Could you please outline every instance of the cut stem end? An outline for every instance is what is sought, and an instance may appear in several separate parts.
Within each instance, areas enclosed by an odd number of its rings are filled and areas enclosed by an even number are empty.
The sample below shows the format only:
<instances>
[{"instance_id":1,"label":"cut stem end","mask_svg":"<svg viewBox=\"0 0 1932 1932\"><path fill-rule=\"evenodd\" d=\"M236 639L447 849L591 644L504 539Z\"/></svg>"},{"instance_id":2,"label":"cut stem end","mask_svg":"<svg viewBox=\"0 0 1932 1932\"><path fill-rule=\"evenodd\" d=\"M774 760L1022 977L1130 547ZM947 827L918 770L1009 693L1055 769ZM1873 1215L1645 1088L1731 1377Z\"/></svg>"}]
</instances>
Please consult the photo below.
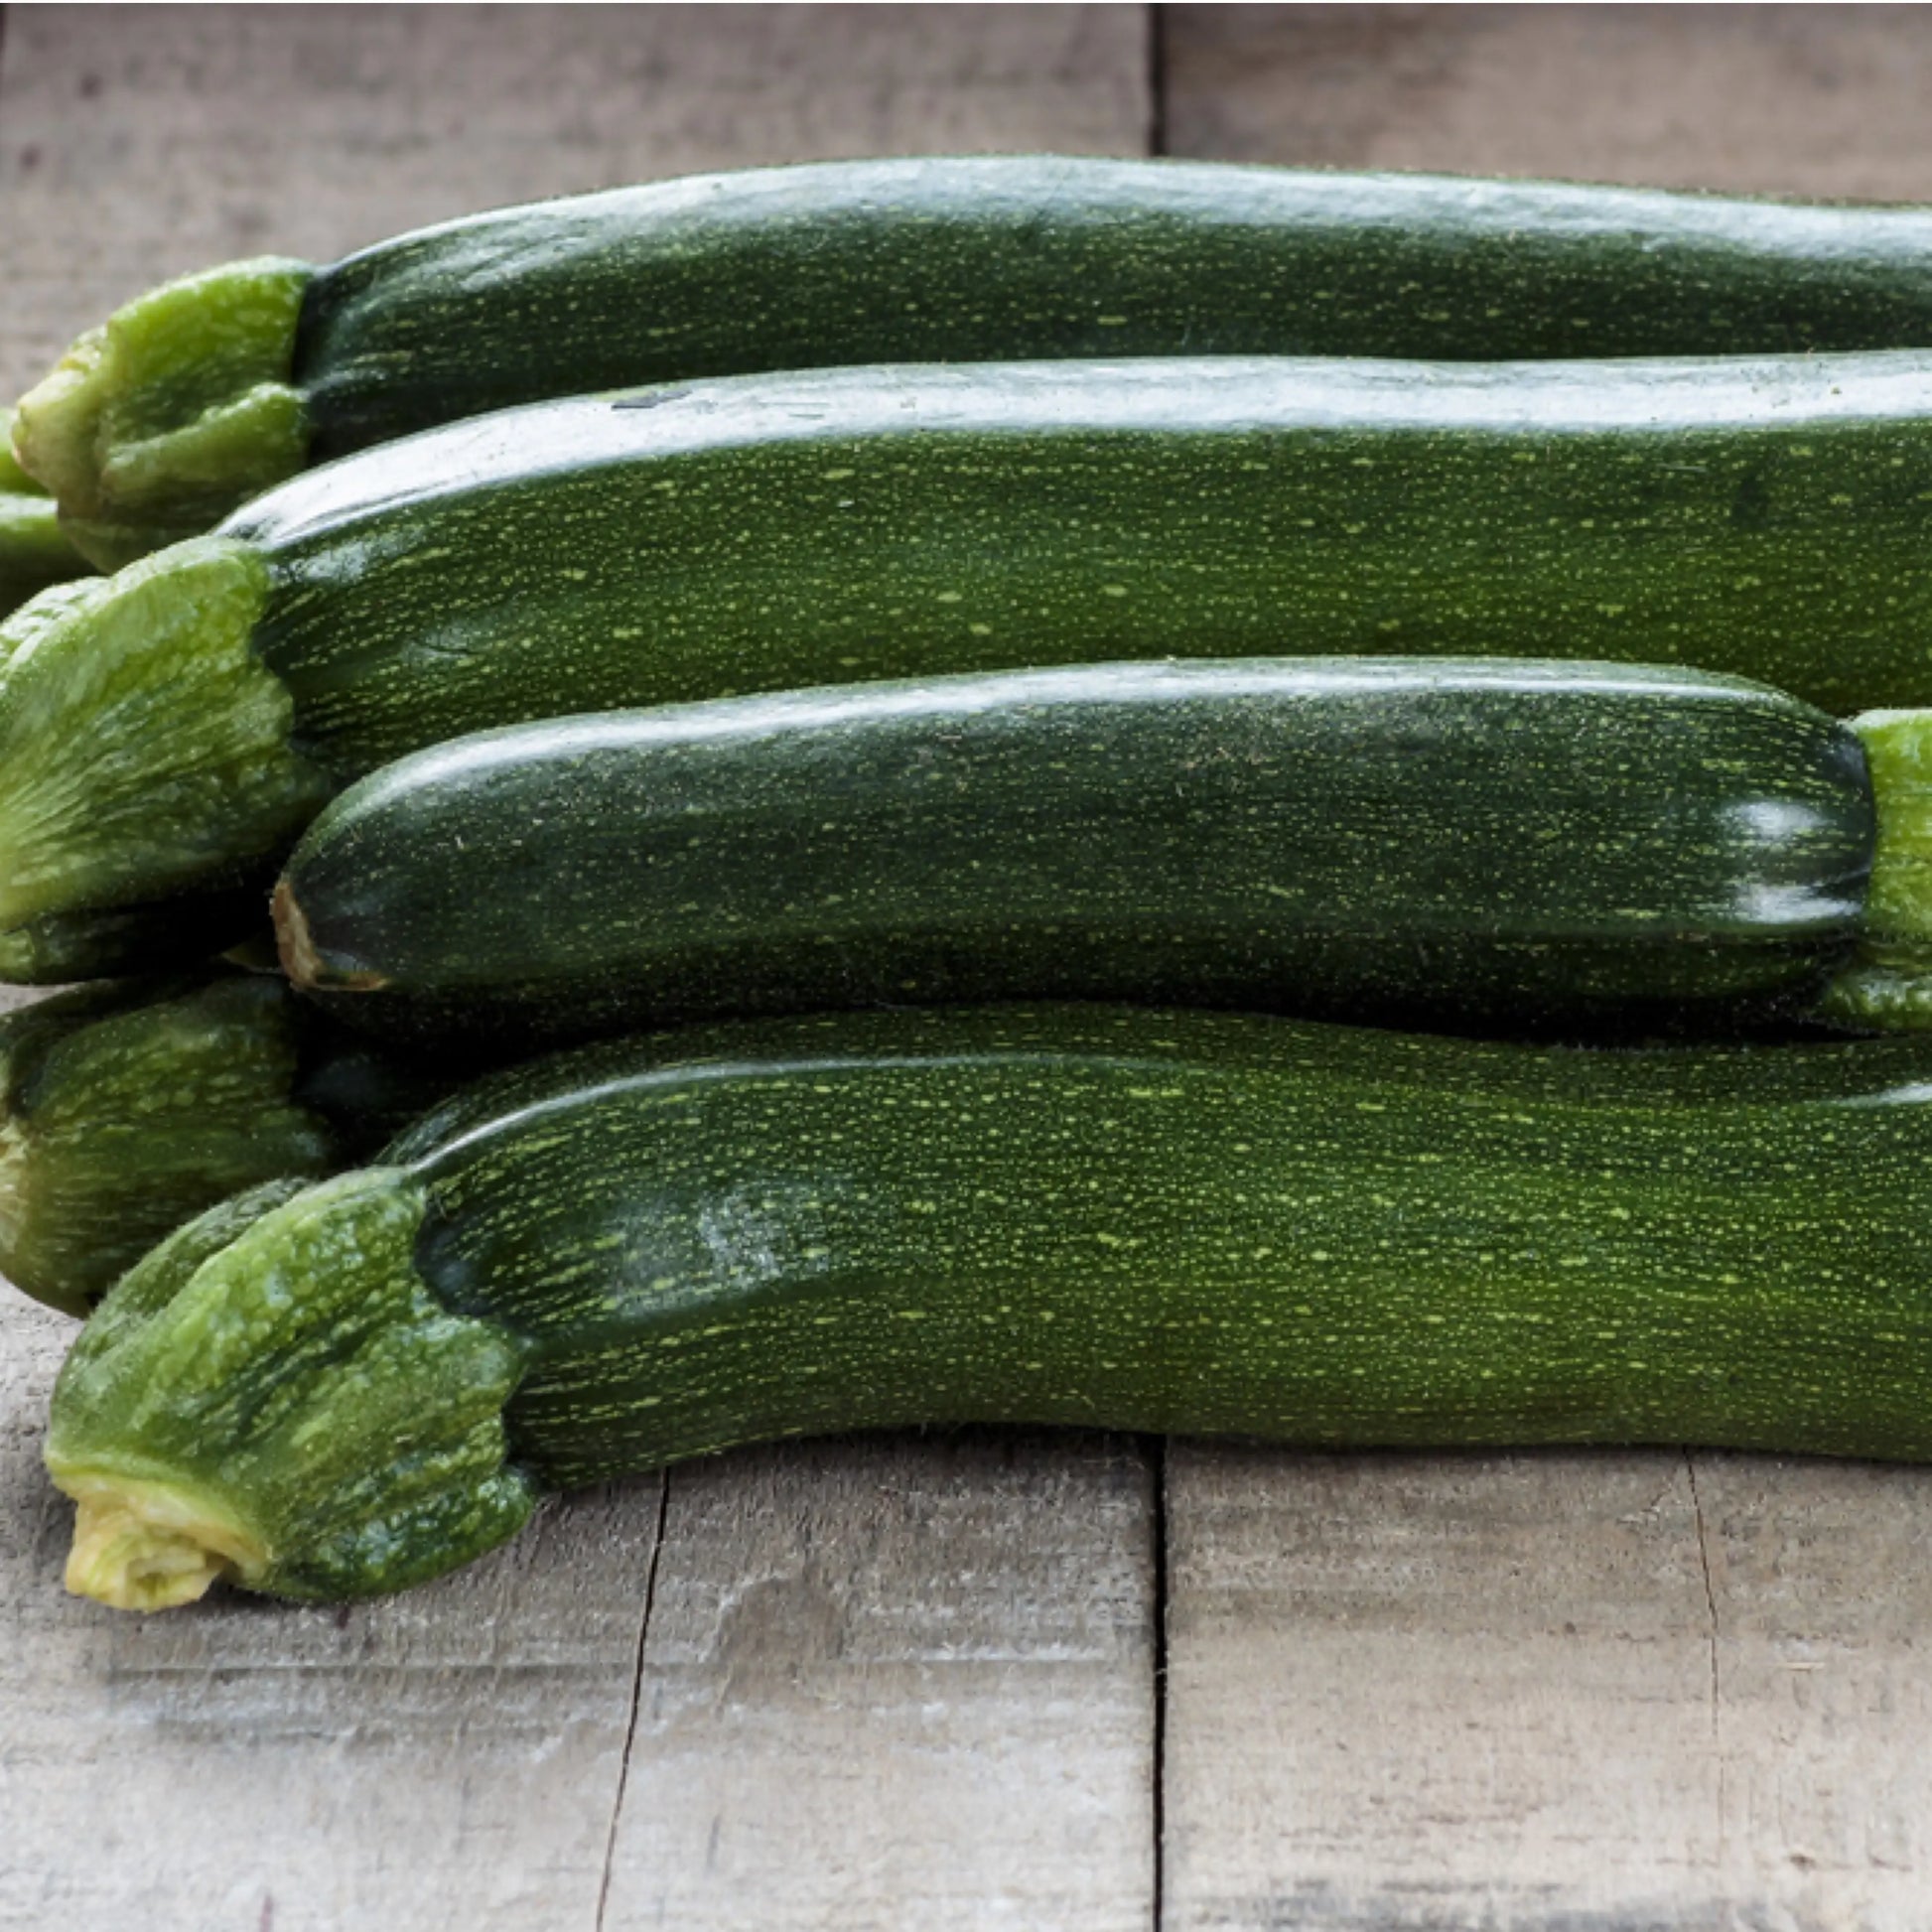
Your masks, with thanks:
<instances>
[{"instance_id":1,"label":"cut stem end","mask_svg":"<svg viewBox=\"0 0 1932 1932\"><path fill-rule=\"evenodd\" d=\"M262 1568L263 1553L258 1542L211 1500L180 1485L106 1473L66 1472L55 1479L77 1503L74 1535L64 1581L69 1591L121 1610L154 1611L197 1601L219 1579L251 1576Z\"/></svg>"}]
</instances>

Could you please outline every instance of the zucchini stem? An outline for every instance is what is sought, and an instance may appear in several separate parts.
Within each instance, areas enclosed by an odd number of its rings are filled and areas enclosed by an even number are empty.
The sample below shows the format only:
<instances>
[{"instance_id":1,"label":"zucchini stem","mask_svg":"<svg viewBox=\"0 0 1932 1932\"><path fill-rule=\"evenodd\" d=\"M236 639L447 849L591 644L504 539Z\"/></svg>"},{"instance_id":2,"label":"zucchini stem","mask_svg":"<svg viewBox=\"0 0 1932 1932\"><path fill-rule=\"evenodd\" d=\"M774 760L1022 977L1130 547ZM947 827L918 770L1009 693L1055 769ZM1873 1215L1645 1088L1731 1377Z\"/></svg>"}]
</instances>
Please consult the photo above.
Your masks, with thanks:
<instances>
[{"instance_id":1,"label":"zucchini stem","mask_svg":"<svg viewBox=\"0 0 1932 1932\"><path fill-rule=\"evenodd\" d=\"M0 618L47 587L89 573L88 567L62 531L53 501L44 495L0 488Z\"/></svg>"},{"instance_id":2,"label":"zucchini stem","mask_svg":"<svg viewBox=\"0 0 1932 1932\"><path fill-rule=\"evenodd\" d=\"M13 410L0 409L0 618L47 587L89 573L89 567L60 527L56 502L19 466L12 453Z\"/></svg>"},{"instance_id":3,"label":"zucchini stem","mask_svg":"<svg viewBox=\"0 0 1932 1932\"><path fill-rule=\"evenodd\" d=\"M1900 1033L1932 1030L1932 710L1872 710L1851 721L1866 755L1876 820L1876 840L1863 934L1856 955L1827 990L1822 1003L1823 1017L1871 1031Z\"/></svg>"},{"instance_id":4,"label":"zucchini stem","mask_svg":"<svg viewBox=\"0 0 1932 1932\"><path fill-rule=\"evenodd\" d=\"M224 972L176 980L144 980L77 989L0 1018L0 1273L28 1296L64 1312L81 1317L146 1251L195 1214L244 1188L281 1176L320 1177L371 1143L308 1098L308 1078L330 1073L329 1051L306 1051L312 1020L278 979Z\"/></svg>"},{"instance_id":5,"label":"zucchini stem","mask_svg":"<svg viewBox=\"0 0 1932 1932\"><path fill-rule=\"evenodd\" d=\"M220 1574L280 1594L336 1599L419 1582L507 1539L530 1515L535 1482L509 1459L503 1408L523 1375L528 1347L498 1324L453 1312L424 1284L414 1254L428 1199L421 1184L401 1169L374 1167L294 1192L278 1182L218 1205L178 1231L124 1277L83 1330L60 1372L45 1455L54 1482L81 1505L69 1587L122 1608L190 1601Z\"/></svg>"},{"instance_id":6,"label":"zucchini stem","mask_svg":"<svg viewBox=\"0 0 1932 1932\"><path fill-rule=\"evenodd\" d=\"M267 860L312 815L332 787L291 745L294 697L254 654L251 635L267 596L267 568L254 549L232 540L202 537L108 577L54 587L20 608L0 628L0 933L53 914L87 912L229 886Z\"/></svg>"},{"instance_id":7,"label":"zucchini stem","mask_svg":"<svg viewBox=\"0 0 1932 1932\"><path fill-rule=\"evenodd\" d=\"M19 403L12 437L20 465L58 498L63 524L78 552L110 570L214 524L245 500L297 473L308 459L309 429L303 397L290 381L301 303L313 272L306 264L275 257L228 264L163 285L125 305L103 326L78 338L55 369Z\"/></svg>"}]
</instances>

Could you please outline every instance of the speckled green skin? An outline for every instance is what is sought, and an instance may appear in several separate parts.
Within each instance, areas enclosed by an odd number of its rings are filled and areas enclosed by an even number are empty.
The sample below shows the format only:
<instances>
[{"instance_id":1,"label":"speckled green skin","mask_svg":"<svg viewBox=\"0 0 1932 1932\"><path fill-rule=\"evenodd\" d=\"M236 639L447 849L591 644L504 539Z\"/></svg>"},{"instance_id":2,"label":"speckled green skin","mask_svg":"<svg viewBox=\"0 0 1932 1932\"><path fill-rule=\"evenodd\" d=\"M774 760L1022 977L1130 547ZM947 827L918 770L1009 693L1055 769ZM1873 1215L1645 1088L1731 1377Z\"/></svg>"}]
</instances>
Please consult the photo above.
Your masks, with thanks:
<instances>
[{"instance_id":1,"label":"speckled green skin","mask_svg":"<svg viewBox=\"0 0 1932 1932\"><path fill-rule=\"evenodd\" d=\"M1919 1195L1932 1141L1932 1046L1916 1040L1620 1055L1533 1049L1227 1016L1086 1007L823 1016L608 1044L515 1070L433 1109L373 1170L295 1198L205 1267L110 1298L56 1393L49 1459L69 1480L104 1467L193 1480L256 1532L268 1554L259 1587L382 1589L467 1559L509 1477L560 1487L764 1438L916 1423L1023 1421L1255 1437L1327 1447L1668 1443L1908 1458L1932 1457L1932 1240ZM351 1540L359 1518L393 1525L439 1444L459 1444L471 1487L437 1490L455 1536ZM507 1394L493 1458L483 1414Z\"/></svg>"},{"instance_id":2,"label":"speckled green skin","mask_svg":"<svg viewBox=\"0 0 1932 1932\"><path fill-rule=\"evenodd\" d=\"M1436 1024L1722 1026L1807 999L1861 931L1873 837L1872 800L1859 740L1835 720L1762 687L1697 673L1501 660L1255 659L1099 666L847 687L524 726L454 742L385 767L336 800L311 827L284 869L277 905L300 907L305 951L289 967L350 1024L446 1041L561 1040L689 1017L999 998L1097 998L1428 1018Z\"/></svg>"},{"instance_id":3,"label":"speckled green skin","mask_svg":"<svg viewBox=\"0 0 1932 1932\"><path fill-rule=\"evenodd\" d=\"M869 362L1172 353L1314 353L1468 359L1593 355L1747 353L1932 345L1932 213L1920 208L1820 207L1599 187L1047 156L846 162L697 177L486 213L381 243L318 273L306 292L294 367L325 456L491 408L565 393L718 374Z\"/></svg>"},{"instance_id":4,"label":"speckled green skin","mask_svg":"<svg viewBox=\"0 0 1932 1932\"><path fill-rule=\"evenodd\" d=\"M1919 208L1803 206L1565 184L1038 156L841 162L690 178L485 213L389 240L324 269L276 257L221 265L143 294L81 340L30 398L24 446L87 554L112 567L197 530L302 466L495 407L657 380L870 362L1201 353L1352 354L1467 360L1588 355L1770 353L1932 345L1932 212Z\"/></svg>"},{"instance_id":5,"label":"speckled green skin","mask_svg":"<svg viewBox=\"0 0 1932 1932\"><path fill-rule=\"evenodd\" d=\"M320 1176L369 1155L452 1084L345 1035L275 978L217 970L80 988L0 1017L0 1274L36 1301L80 1316L155 1243L223 1197L280 1175Z\"/></svg>"},{"instance_id":6,"label":"speckled green skin","mask_svg":"<svg viewBox=\"0 0 1932 1932\"><path fill-rule=\"evenodd\" d=\"M1531 656L1682 664L1756 677L1831 711L1932 701L1932 588L1921 499L1932 499L1932 352L1853 357L1475 365L1241 358L852 369L753 376L497 412L319 468L257 501L214 535L162 552L86 593L0 681L0 926L192 890L284 851L333 790L404 754L480 729L575 713L884 678L1124 659L1320 652ZM3 640L70 587L50 592L0 625ZM64 748L84 736L95 753L77 766Z\"/></svg>"},{"instance_id":7,"label":"speckled green skin","mask_svg":"<svg viewBox=\"0 0 1932 1932\"><path fill-rule=\"evenodd\" d=\"M223 528L266 561L271 587L256 645L295 693L298 740L345 778L468 730L571 712L876 678L1138 657L1322 652L1540 656L1690 664L1756 677L1831 710L1932 701L1932 579L1923 522L1932 483L1932 353L1769 361L1470 365L1219 359L808 371L539 405L434 431L309 474L254 503Z\"/></svg>"}]
</instances>

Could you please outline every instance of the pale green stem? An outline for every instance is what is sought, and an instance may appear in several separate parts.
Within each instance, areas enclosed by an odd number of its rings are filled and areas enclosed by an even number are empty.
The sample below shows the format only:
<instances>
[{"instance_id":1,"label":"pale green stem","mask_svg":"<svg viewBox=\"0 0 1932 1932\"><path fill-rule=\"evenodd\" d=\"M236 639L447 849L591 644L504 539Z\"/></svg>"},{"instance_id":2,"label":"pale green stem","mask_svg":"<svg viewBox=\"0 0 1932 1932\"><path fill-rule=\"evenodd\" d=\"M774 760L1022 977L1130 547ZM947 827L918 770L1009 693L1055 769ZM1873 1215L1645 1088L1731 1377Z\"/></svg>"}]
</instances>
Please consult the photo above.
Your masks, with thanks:
<instances>
[{"instance_id":1,"label":"pale green stem","mask_svg":"<svg viewBox=\"0 0 1932 1932\"><path fill-rule=\"evenodd\" d=\"M78 551L104 568L115 568L182 538L207 530L246 500L300 471L307 459L309 429L304 399L291 378L301 302L313 272L305 263L268 258L229 264L163 285L121 308L103 326L80 337L49 375L20 401L13 441L21 465L58 498L63 524Z\"/></svg>"}]
</instances>

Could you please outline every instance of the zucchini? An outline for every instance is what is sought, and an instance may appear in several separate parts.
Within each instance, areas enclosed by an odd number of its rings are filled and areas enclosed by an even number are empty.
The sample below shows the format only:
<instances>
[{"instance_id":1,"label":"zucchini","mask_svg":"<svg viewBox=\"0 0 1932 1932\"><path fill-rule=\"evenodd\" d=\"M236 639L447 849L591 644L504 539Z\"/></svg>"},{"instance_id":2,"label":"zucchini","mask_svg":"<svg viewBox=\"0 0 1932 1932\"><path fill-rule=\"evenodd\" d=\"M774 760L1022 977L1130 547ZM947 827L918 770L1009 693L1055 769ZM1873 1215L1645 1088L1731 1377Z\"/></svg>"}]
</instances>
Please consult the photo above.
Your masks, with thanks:
<instances>
[{"instance_id":1,"label":"zucchini","mask_svg":"<svg viewBox=\"0 0 1932 1932\"><path fill-rule=\"evenodd\" d=\"M87 573L90 568L62 531L54 499L17 465L10 448L11 411L0 409L0 618L45 588Z\"/></svg>"},{"instance_id":2,"label":"zucchini","mask_svg":"<svg viewBox=\"0 0 1932 1932\"><path fill-rule=\"evenodd\" d=\"M280 1184L194 1221L128 1273L81 1333L56 1384L46 1462L79 1507L69 1587L112 1604L150 1608L194 1598L217 1576L287 1596L337 1597L394 1588L446 1571L514 1533L540 1493L767 1438L918 1424L1021 1422L1251 1437L1331 1448L1664 1443L1909 1459L1932 1458L1932 1233L1922 1203L1932 1138L1932 1042L1916 1039L1593 1054L1194 1012L1069 1006L817 1016L605 1044L515 1069L433 1108L371 1167L293 1192Z\"/></svg>"},{"instance_id":3,"label":"zucchini","mask_svg":"<svg viewBox=\"0 0 1932 1932\"><path fill-rule=\"evenodd\" d=\"M456 741L388 765L333 801L290 858L274 895L285 968L343 1019L406 1040L551 1042L674 1020L766 1011L1023 997L1259 1006L1455 1026L1732 1025L1805 1006L1861 933L1875 824L1864 754L1854 731L1765 687L1697 672L1497 660L1267 659L1096 666L853 686L525 725Z\"/></svg>"},{"instance_id":4,"label":"zucchini","mask_svg":"<svg viewBox=\"0 0 1932 1932\"><path fill-rule=\"evenodd\" d=\"M321 1176L368 1155L451 1085L342 1035L276 979L216 971L76 989L0 1017L0 1273L31 1297L65 1312L81 1316L143 1253L185 1221L234 1192L278 1176Z\"/></svg>"},{"instance_id":5,"label":"zucchini","mask_svg":"<svg viewBox=\"0 0 1932 1932\"><path fill-rule=\"evenodd\" d=\"M563 394L784 367L1178 353L1348 354L1440 359L1761 353L1932 346L1932 213L1920 208L1794 206L1628 189L1405 175L1325 174L1212 164L1035 157L854 161L699 177L490 212L386 241L325 268L273 257L210 270L144 295L80 341L23 406L22 450L91 554L110 565L207 527L243 500L303 466L472 414Z\"/></svg>"},{"instance_id":6,"label":"zucchini","mask_svg":"<svg viewBox=\"0 0 1932 1932\"><path fill-rule=\"evenodd\" d=\"M1922 528L1932 489L1932 352L1765 361L1472 365L1221 359L837 370L734 379L495 413L329 465L259 500L215 537L197 539L15 615L0 638L39 626L0 681L0 931L45 914L150 901L278 858L334 789L404 754L475 730L549 716L839 682L1139 657L1267 654L1287 649L1682 663L1759 678L1831 711L1932 701L1932 583Z\"/></svg>"},{"instance_id":7,"label":"zucchini","mask_svg":"<svg viewBox=\"0 0 1932 1932\"><path fill-rule=\"evenodd\" d=\"M202 965L254 938L264 928L264 897L259 880L248 884L167 899L94 911L56 912L0 932L0 981L16 985L59 986L80 981L175 972Z\"/></svg>"}]
</instances>

